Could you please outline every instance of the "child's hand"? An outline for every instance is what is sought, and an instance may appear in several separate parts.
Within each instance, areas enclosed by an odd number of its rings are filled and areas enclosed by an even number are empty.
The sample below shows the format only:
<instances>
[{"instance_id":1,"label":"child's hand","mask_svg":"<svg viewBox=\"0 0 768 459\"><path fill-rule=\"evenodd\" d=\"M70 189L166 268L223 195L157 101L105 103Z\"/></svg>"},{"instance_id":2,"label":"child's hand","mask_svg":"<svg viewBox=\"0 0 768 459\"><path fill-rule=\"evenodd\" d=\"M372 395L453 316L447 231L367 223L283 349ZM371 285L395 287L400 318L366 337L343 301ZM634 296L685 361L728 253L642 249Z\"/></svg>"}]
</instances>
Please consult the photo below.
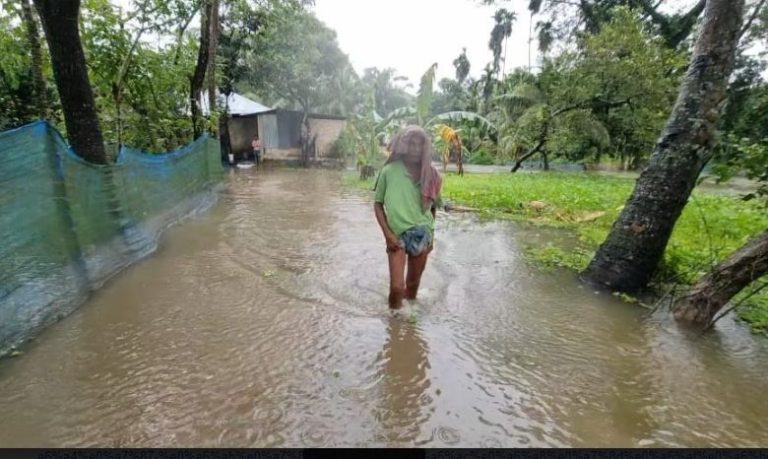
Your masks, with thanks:
<instances>
[{"instance_id":1,"label":"child's hand","mask_svg":"<svg viewBox=\"0 0 768 459\"><path fill-rule=\"evenodd\" d=\"M387 249L388 252L394 252L401 249L399 238L395 234L391 233L387 233L385 237L386 241Z\"/></svg>"}]
</instances>

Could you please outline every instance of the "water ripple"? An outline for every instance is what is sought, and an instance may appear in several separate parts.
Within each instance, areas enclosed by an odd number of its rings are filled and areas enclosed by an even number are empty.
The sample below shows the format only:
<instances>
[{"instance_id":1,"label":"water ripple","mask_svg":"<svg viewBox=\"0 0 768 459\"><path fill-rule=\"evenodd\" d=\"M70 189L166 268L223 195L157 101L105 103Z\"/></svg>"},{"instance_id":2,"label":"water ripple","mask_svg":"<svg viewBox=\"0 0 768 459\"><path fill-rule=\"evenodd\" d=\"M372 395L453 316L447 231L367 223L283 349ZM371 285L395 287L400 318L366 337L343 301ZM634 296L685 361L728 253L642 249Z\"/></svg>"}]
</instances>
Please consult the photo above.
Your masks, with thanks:
<instances>
[{"instance_id":1,"label":"water ripple","mask_svg":"<svg viewBox=\"0 0 768 459\"><path fill-rule=\"evenodd\" d=\"M540 274L523 263L520 248L563 236L504 222L484 223L466 215L439 215L436 248L424 277L419 299L407 315L390 316L386 307L388 276L386 252L366 194L341 190L339 173L326 171L234 171L218 207L168 232L157 254L122 274L66 320L53 326L26 348L23 357L0 362L0 441L0 446L201 446L230 447L393 446L545 447L558 446L718 446L767 446L768 345L731 320L719 323L716 332L701 339L679 328L663 314L648 316L631 306L581 287L571 274Z\"/></svg>"}]
</instances>

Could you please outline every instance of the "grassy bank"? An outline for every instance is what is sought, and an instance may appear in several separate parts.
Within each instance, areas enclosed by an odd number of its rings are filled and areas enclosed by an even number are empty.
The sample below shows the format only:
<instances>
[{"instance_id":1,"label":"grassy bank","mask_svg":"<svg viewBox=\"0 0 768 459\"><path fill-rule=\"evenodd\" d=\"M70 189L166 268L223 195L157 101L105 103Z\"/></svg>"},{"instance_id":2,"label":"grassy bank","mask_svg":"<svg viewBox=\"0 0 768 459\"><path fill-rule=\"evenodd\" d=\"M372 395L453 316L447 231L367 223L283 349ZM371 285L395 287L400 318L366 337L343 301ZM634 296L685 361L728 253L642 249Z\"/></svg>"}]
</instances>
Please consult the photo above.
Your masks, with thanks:
<instances>
[{"instance_id":1,"label":"grassy bank","mask_svg":"<svg viewBox=\"0 0 768 459\"><path fill-rule=\"evenodd\" d=\"M587 173L551 173L500 174L468 174L461 178L451 174L446 176L443 195L454 204L476 208L483 218L511 219L537 225L565 228L578 234L580 242L579 247L566 249L552 245L541 247L528 247L527 256L542 267L579 270L585 267L598 245L605 237L629 195L634 184L634 179ZM706 272L708 268L768 226L768 214L757 204L744 202L736 198L697 190L677 224L657 279L659 283L675 282L690 283ZM751 324L754 330L768 332L768 295L763 295L740 308L739 315ZM347 185L370 189L372 181L362 182L352 176L345 178Z\"/></svg>"}]
</instances>

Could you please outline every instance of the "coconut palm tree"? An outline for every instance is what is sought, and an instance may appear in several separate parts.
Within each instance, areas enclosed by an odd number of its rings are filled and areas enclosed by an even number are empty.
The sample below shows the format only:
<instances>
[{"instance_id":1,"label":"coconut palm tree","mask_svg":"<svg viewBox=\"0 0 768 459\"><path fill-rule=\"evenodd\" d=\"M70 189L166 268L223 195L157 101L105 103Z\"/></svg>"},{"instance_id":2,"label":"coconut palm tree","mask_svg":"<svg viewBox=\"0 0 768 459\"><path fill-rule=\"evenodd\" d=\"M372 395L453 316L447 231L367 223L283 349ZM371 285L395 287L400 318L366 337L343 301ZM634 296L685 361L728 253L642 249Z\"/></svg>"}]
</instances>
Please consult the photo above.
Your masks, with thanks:
<instances>
[{"instance_id":1,"label":"coconut palm tree","mask_svg":"<svg viewBox=\"0 0 768 459\"><path fill-rule=\"evenodd\" d=\"M491 37L489 43L489 47L493 54L493 71L497 76L501 76L502 70L500 63L502 60L502 48L504 52L504 68L506 65L506 51L508 38L511 36L513 23L517 20L514 12L511 12L504 8L497 10L494 16L495 24L491 32Z\"/></svg>"}]
</instances>

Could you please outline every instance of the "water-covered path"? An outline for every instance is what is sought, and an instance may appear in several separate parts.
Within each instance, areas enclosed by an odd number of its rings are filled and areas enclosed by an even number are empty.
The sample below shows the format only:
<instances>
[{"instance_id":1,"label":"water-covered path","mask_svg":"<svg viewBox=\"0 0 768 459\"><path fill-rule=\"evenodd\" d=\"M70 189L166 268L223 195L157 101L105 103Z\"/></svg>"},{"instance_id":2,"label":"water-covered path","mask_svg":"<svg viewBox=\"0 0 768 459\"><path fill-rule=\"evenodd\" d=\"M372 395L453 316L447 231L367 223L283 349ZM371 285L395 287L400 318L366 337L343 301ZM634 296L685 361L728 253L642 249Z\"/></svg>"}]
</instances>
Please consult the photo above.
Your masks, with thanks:
<instances>
[{"instance_id":1,"label":"water-covered path","mask_svg":"<svg viewBox=\"0 0 768 459\"><path fill-rule=\"evenodd\" d=\"M343 191L339 173L324 171L234 171L215 209L168 232L157 254L121 274L71 316L42 333L19 358L0 360L0 446L682 446L768 446L768 345L733 323L723 323L716 332L700 339L679 330L675 324L579 286L570 276L538 273L524 264L521 245L546 241L550 236L504 223L479 223L464 215L439 215L437 248L425 275L421 299L408 317L391 317L386 308L387 272L384 245L365 195Z\"/></svg>"}]
</instances>

